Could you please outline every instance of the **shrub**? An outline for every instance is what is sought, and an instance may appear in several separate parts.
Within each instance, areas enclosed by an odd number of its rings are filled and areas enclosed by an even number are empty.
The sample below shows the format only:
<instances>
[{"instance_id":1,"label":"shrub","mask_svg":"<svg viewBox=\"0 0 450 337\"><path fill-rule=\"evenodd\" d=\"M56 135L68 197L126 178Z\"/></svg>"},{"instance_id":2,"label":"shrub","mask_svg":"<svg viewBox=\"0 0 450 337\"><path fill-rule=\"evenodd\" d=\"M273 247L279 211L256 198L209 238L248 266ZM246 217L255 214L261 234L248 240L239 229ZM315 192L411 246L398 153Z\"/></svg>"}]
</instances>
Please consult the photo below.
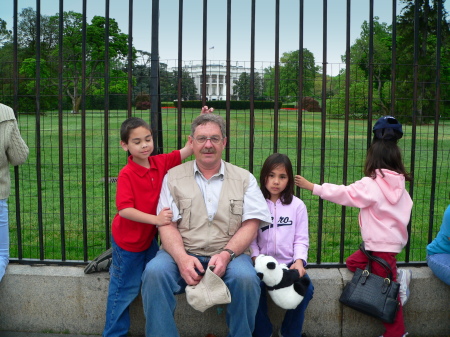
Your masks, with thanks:
<instances>
[{"instance_id":1,"label":"shrub","mask_svg":"<svg viewBox=\"0 0 450 337\"><path fill-rule=\"evenodd\" d=\"M234 110L250 110L250 101L230 101L230 108ZM254 101L254 109L274 109L274 101ZM182 101L182 108L196 108L200 109L202 106L202 100L193 100L191 101ZM226 110L226 101L207 101L207 105L216 109L221 109ZM279 102L278 108L281 108L283 102Z\"/></svg>"},{"instance_id":2,"label":"shrub","mask_svg":"<svg viewBox=\"0 0 450 337\"><path fill-rule=\"evenodd\" d=\"M139 94L141 95L137 95L135 101L135 105L137 110L146 110L150 109L151 105L150 99L150 95L148 94Z\"/></svg>"},{"instance_id":3,"label":"shrub","mask_svg":"<svg viewBox=\"0 0 450 337\"><path fill-rule=\"evenodd\" d=\"M303 97L302 102L302 109L311 112L321 112L321 108L318 102L314 98L306 96L307 97ZM298 106L294 106L297 108L298 110Z\"/></svg>"}]
</instances>

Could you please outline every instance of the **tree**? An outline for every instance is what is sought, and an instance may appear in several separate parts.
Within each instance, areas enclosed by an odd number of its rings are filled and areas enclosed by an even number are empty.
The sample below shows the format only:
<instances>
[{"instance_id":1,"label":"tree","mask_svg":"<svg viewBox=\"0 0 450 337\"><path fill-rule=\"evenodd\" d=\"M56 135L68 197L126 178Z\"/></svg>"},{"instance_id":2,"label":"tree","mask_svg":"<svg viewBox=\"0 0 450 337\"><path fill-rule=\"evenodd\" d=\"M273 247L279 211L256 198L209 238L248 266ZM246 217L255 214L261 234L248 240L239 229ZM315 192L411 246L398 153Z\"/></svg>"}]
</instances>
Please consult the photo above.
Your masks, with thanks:
<instances>
[{"instance_id":1,"label":"tree","mask_svg":"<svg viewBox=\"0 0 450 337\"><path fill-rule=\"evenodd\" d=\"M133 75L136 81L136 82L133 88L133 92L134 98L141 94L150 92L151 63L151 54L147 52L142 50L138 50L137 55L133 69Z\"/></svg>"},{"instance_id":2,"label":"tree","mask_svg":"<svg viewBox=\"0 0 450 337\"><path fill-rule=\"evenodd\" d=\"M384 23L380 23L378 17L375 17L373 27L373 55L372 72L373 76L372 80L374 89L373 94L374 105L373 110L379 114L386 115L390 113L390 96L383 95L387 92L385 86L391 84L391 67L392 59L391 55L392 51L392 40L391 27ZM368 80L369 75L369 66L370 62L369 55L369 49L370 29L368 21L364 21L361 27L361 35L351 47L350 51L352 67L357 66L363 71ZM345 57L342 57L344 62Z\"/></svg>"},{"instance_id":3,"label":"tree","mask_svg":"<svg viewBox=\"0 0 450 337\"><path fill-rule=\"evenodd\" d=\"M350 68L349 106L349 117L355 119L367 119L369 108L368 96L369 98L369 87L368 78L366 72L357 65L351 65ZM345 71L344 71L333 79L334 82L339 83L337 92L327 100L327 113L335 117L340 118L344 116L345 112L345 97L346 93L345 80ZM375 115L381 115L385 113L379 103L379 101L374 99L372 102L372 110ZM382 87L383 92L379 95L385 97L389 97L390 82L386 82ZM375 97L379 89L374 85L372 94Z\"/></svg>"},{"instance_id":4,"label":"tree","mask_svg":"<svg viewBox=\"0 0 450 337\"><path fill-rule=\"evenodd\" d=\"M435 86L430 84L435 83L436 75L437 26L438 12L438 2L442 1L442 17L440 33L443 44L441 51L441 81L447 83L450 81L450 49L448 43L450 36L450 27L447 18L448 14L444 8L444 4L445 0L417 0L419 14L418 19L418 62L417 75L418 81L416 106L417 122L421 123L434 118L435 102L434 103L435 91ZM414 59L414 23L415 1L407 0L402 0L405 5L397 22L397 32L398 36L397 43L397 63L402 64L398 69L398 77L399 81L398 92L398 97L404 98L397 103L397 110L406 112L409 117L413 109L413 103ZM443 100L448 102L447 92L442 90ZM449 114L444 108L442 114Z\"/></svg>"},{"instance_id":5,"label":"tree","mask_svg":"<svg viewBox=\"0 0 450 337\"><path fill-rule=\"evenodd\" d=\"M280 59L280 73L279 96L284 98L284 100L291 101L296 99L298 95L299 85L298 79L300 70L299 65L299 50L289 52L285 52ZM304 48L303 51L303 96L313 96L314 86L314 79L320 70L320 67L316 66L314 56L308 49ZM264 77L266 84L266 96L273 97L275 90L275 67L270 67L265 69L265 73Z\"/></svg>"},{"instance_id":6,"label":"tree","mask_svg":"<svg viewBox=\"0 0 450 337\"><path fill-rule=\"evenodd\" d=\"M72 109L74 113L79 112L82 86L84 79L85 95L104 94L105 76L106 52L105 45L106 19L96 15L86 26L86 43L84 53L82 43L82 14L71 11L63 13L63 27L64 31L62 45L63 62L62 66L63 82L63 91L69 96L72 103ZM54 86L54 89L58 88L59 60L59 15L52 16L41 16L41 81L47 87ZM127 75L121 71L128 54L128 35L121 32L115 19L109 19L108 44L108 54L110 69L110 94L127 93ZM29 64L35 63L36 33L36 12L31 8L24 8L20 14L19 33L18 39L22 57L27 61L20 69L21 74L30 78L34 78L36 73L36 67ZM85 77L83 80L83 60L85 60ZM26 84L25 88L30 92L30 85ZM58 91L54 90L53 95Z\"/></svg>"},{"instance_id":7,"label":"tree","mask_svg":"<svg viewBox=\"0 0 450 337\"><path fill-rule=\"evenodd\" d=\"M160 62L160 80L161 100L166 101L172 101L178 99L178 70L169 71L166 64ZM196 98L197 93L197 89L195 85L194 79L189 73L187 69L182 69L182 75L181 98L184 100L190 100Z\"/></svg>"},{"instance_id":8,"label":"tree","mask_svg":"<svg viewBox=\"0 0 450 337\"><path fill-rule=\"evenodd\" d=\"M2 19L0 19L0 45L3 45L4 42L10 41L12 32L6 28L6 22Z\"/></svg>"},{"instance_id":9,"label":"tree","mask_svg":"<svg viewBox=\"0 0 450 337\"><path fill-rule=\"evenodd\" d=\"M241 100L250 100L250 89L251 77L249 73L243 71L239 77L234 83L233 88L233 95L236 99ZM254 72L254 100L264 100L264 84L263 80L261 76L258 72Z\"/></svg>"}]
</instances>

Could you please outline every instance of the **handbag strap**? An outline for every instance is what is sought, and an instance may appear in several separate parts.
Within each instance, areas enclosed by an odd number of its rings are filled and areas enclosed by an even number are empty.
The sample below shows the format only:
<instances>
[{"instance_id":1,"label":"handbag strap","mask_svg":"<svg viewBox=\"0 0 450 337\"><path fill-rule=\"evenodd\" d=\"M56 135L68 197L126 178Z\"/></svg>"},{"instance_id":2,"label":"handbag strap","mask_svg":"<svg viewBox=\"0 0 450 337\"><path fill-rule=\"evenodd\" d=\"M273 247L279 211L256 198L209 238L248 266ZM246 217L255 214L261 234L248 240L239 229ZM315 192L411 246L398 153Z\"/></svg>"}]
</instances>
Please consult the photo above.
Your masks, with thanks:
<instances>
[{"instance_id":1,"label":"handbag strap","mask_svg":"<svg viewBox=\"0 0 450 337\"><path fill-rule=\"evenodd\" d=\"M387 272L388 276L388 277L392 282L393 277L393 273L391 268L389 264L382 258L378 256L373 256L372 254L365 250L364 242L362 242L360 246L360 250L368 257L369 261L369 269L370 267L370 262L372 261L376 262L383 267L383 269Z\"/></svg>"}]
</instances>

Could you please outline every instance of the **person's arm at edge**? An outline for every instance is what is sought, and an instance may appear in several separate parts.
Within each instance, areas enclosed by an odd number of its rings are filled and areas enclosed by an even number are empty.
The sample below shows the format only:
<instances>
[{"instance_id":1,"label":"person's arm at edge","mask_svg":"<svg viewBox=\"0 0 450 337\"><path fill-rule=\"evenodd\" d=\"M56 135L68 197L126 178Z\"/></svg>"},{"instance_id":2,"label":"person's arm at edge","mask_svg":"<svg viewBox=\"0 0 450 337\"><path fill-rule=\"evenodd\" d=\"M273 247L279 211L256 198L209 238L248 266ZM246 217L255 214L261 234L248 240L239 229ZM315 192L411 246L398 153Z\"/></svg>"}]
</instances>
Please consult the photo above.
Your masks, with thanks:
<instances>
[{"instance_id":1,"label":"person's arm at edge","mask_svg":"<svg viewBox=\"0 0 450 337\"><path fill-rule=\"evenodd\" d=\"M16 120L10 122L13 123L11 132L10 137L11 137L10 142L10 146L7 151L8 160L12 166L16 166L20 165L24 163L28 157L29 149L22 137Z\"/></svg>"}]
</instances>

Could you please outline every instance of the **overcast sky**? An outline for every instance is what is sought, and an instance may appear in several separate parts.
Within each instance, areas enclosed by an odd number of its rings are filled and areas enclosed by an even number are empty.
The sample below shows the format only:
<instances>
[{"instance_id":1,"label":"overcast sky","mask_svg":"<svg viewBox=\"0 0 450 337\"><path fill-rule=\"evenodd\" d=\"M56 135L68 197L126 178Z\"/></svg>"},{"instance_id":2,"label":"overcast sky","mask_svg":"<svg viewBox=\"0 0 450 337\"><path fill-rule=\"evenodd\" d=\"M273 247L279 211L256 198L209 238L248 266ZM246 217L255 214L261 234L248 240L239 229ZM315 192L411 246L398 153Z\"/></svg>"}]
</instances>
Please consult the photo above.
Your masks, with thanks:
<instances>
[{"instance_id":1,"label":"overcast sky","mask_svg":"<svg viewBox=\"0 0 450 337\"><path fill-rule=\"evenodd\" d=\"M337 74L345 50L346 28L346 0L328 0L327 55L328 66L326 71L330 74ZM275 60L275 0L256 0L255 59L267 65ZM246 62L250 61L251 0L232 0L231 61ZM198 62L202 56L202 12L203 0L184 0L183 43L183 60ZM160 60L174 67L178 55L177 49L178 41L178 0L160 0ZM207 34L208 60L226 61L226 38L227 0L208 0L208 29ZM323 63L323 0L304 0L304 47L312 52L318 65ZM299 50L299 0L280 0L280 53ZM133 39L136 49L151 51L151 0L133 0ZM359 37L361 24L365 20L370 21L369 0L352 0L351 5L351 43ZM110 17L117 20L122 31L128 33L129 0L110 0ZM374 0L374 16L378 16L380 21L392 24L392 0ZM105 16L105 0L87 0L87 16L89 20L95 15ZM0 17L8 22L8 28L12 29L13 0L2 0ZM41 14L53 15L59 12L59 0L41 0ZM63 9L82 13L82 0L65 0ZM36 0L18 0L19 11L26 7L36 8ZM401 2L397 1L397 15L401 10Z\"/></svg>"}]
</instances>

